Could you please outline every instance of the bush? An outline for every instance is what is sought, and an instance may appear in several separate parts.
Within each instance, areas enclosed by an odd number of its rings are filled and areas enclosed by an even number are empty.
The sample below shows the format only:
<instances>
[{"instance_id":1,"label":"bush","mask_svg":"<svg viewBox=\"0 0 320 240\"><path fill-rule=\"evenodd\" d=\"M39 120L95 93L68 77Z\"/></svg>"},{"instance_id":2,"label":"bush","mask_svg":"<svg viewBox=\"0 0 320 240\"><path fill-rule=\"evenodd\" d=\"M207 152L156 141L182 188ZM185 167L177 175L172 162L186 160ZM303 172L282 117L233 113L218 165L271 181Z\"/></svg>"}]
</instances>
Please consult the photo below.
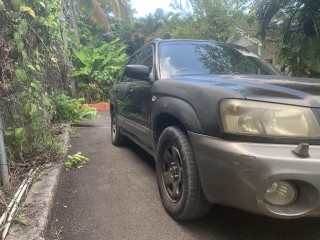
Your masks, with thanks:
<instances>
[{"instance_id":1,"label":"bush","mask_svg":"<svg viewBox=\"0 0 320 240\"><path fill-rule=\"evenodd\" d=\"M83 98L76 99L72 99L64 93L63 93L53 96L53 109L54 107L53 115L53 119L51 119L55 122L69 122L73 124L80 122L84 119L90 119L94 115L98 115L98 112L93 108L92 108L85 104L85 99Z\"/></svg>"}]
</instances>

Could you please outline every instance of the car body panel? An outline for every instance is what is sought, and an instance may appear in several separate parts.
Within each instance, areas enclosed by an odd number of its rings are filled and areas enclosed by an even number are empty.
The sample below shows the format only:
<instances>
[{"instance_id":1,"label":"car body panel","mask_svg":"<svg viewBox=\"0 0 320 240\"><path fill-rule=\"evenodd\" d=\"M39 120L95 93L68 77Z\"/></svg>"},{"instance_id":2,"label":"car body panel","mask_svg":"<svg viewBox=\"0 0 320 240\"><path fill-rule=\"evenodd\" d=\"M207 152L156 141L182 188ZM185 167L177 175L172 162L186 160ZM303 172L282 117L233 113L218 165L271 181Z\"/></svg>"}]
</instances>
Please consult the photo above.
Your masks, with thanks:
<instances>
[{"instance_id":1,"label":"car body panel","mask_svg":"<svg viewBox=\"0 0 320 240\"><path fill-rule=\"evenodd\" d=\"M320 81L317 79L289 77L269 75L208 75L204 76L198 75L200 76L192 76L176 77L171 79L167 79L167 81L180 81L185 82L186 86L194 84L195 85L204 88L209 88L218 89L221 91L237 93L248 99L270 102L289 104L293 105L320 108Z\"/></svg>"},{"instance_id":2,"label":"car body panel","mask_svg":"<svg viewBox=\"0 0 320 240\"><path fill-rule=\"evenodd\" d=\"M313 215L320 210L320 176L319 172L320 168L320 146L310 146L310 158L300 158L292 152L296 147L296 145L264 144L228 141L199 134L189 132L197 160L202 185L206 196L211 202L231 206L255 213L281 218L294 218L298 216ZM289 180L294 182L303 189L302 186L306 185L304 196L300 195L295 203L289 206L276 209L269 206L265 203L265 193L268 188L274 181Z\"/></svg>"},{"instance_id":3,"label":"car body panel","mask_svg":"<svg viewBox=\"0 0 320 240\"><path fill-rule=\"evenodd\" d=\"M132 133L143 143L151 147L152 145L150 129L146 126L150 126L150 121L151 99L151 84L146 81L133 81L130 86L129 93L127 99L133 106L127 109L128 114L128 118L130 125L127 127L130 128Z\"/></svg>"},{"instance_id":4,"label":"car body panel","mask_svg":"<svg viewBox=\"0 0 320 240\"><path fill-rule=\"evenodd\" d=\"M315 110L320 109L320 81L313 79L302 79L305 81L300 83L301 78L290 78L290 80L281 76L237 76L233 75L229 76L192 76L178 77L170 79L154 81L152 88L152 95L157 97L157 101L160 102L162 97L172 97L184 102L190 106L197 116L200 126L193 129L186 128L192 132L205 133L210 136L223 137L219 123L218 109L221 99L244 99L277 103L308 107L313 107ZM153 108L157 106L157 103L153 103ZM204 129L201 132L197 129ZM170 106L169 101L166 105Z\"/></svg>"}]
</instances>

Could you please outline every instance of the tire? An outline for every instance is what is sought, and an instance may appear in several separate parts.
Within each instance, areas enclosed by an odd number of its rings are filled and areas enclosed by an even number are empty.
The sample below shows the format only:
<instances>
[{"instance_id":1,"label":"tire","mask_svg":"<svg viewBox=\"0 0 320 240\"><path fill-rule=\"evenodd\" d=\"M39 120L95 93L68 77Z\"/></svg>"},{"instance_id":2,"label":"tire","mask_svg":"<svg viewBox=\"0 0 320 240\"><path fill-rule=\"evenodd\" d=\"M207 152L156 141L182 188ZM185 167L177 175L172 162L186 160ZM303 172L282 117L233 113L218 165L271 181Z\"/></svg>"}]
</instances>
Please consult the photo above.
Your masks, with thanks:
<instances>
[{"instance_id":1,"label":"tire","mask_svg":"<svg viewBox=\"0 0 320 240\"><path fill-rule=\"evenodd\" d=\"M159 190L162 202L165 209L171 217L177 220L189 220L199 218L205 215L211 208L211 204L205 197L200 182L199 175L195 158L191 143L185 132L174 126L165 128L160 137L156 153L156 171Z\"/></svg>"},{"instance_id":2,"label":"tire","mask_svg":"<svg viewBox=\"0 0 320 240\"><path fill-rule=\"evenodd\" d=\"M117 123L117 119L115 115L112 115L111 124L111 140L113 145L116 146L120 146L124 145L126 140L125 137L121 134L120 129Z\"/></svg>"}]
</instances>

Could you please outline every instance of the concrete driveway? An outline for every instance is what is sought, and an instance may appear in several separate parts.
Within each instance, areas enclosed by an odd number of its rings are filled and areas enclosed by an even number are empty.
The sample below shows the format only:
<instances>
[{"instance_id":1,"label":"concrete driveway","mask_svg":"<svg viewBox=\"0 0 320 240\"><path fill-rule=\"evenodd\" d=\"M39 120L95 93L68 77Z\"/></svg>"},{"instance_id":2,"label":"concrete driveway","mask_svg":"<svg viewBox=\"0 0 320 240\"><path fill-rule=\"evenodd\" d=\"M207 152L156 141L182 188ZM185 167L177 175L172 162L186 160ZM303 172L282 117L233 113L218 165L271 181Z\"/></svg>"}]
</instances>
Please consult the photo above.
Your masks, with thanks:
<instances>
[{"instance_id":1,"label":"concrete driveway","mask_svg":"<svg viewBox=\"0 0 320 240\"><path fill-rule=\"evenodd\" d=\"M117 239L121 240L132 239L146 240L155 239L172 239L177 240L196 239L235 240L320 240L320 218L310 218L295 220L281 220L268 218L247 213L227 207L215 206L207 216L196 221L176 222L168 216L162 206L158 192L155 174L154 159L134 144L119 148L112 146L110 139L110 118L108 112L102 112L100 118L96 118L92 121L87 121L77 128L79 136L71 139L72 147L69 154L80 152L92 160L81 169L62 173L58 188L54 201L54 205L45 238L49 239L80 240L110 240Z\"/></svg>"}]
</instances>

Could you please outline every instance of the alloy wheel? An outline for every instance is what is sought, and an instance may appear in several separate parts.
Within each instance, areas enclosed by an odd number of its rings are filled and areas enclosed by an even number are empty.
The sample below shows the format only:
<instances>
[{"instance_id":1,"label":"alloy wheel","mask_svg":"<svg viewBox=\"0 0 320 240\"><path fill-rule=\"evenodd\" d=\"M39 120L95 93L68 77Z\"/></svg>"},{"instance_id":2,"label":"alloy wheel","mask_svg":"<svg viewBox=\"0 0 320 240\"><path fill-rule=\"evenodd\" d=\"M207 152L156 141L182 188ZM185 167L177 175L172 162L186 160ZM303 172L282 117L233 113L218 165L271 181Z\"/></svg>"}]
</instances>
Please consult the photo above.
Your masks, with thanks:
<instances>
[{"instance_id":1,"label":"alloy wheel","mask_svg":"<svg viewBox=\"0 0 320 240\"><path fill-rule=\"evenodd\" d=\"M168 146L167 146L163 154L163 181L165 188L167 194L170 200L175 203L179 201L181 198L183 191L183 169L181 163L181 159L180 154L178 150L175 146L170 145Z\"/></svg>"}]
</instances>

